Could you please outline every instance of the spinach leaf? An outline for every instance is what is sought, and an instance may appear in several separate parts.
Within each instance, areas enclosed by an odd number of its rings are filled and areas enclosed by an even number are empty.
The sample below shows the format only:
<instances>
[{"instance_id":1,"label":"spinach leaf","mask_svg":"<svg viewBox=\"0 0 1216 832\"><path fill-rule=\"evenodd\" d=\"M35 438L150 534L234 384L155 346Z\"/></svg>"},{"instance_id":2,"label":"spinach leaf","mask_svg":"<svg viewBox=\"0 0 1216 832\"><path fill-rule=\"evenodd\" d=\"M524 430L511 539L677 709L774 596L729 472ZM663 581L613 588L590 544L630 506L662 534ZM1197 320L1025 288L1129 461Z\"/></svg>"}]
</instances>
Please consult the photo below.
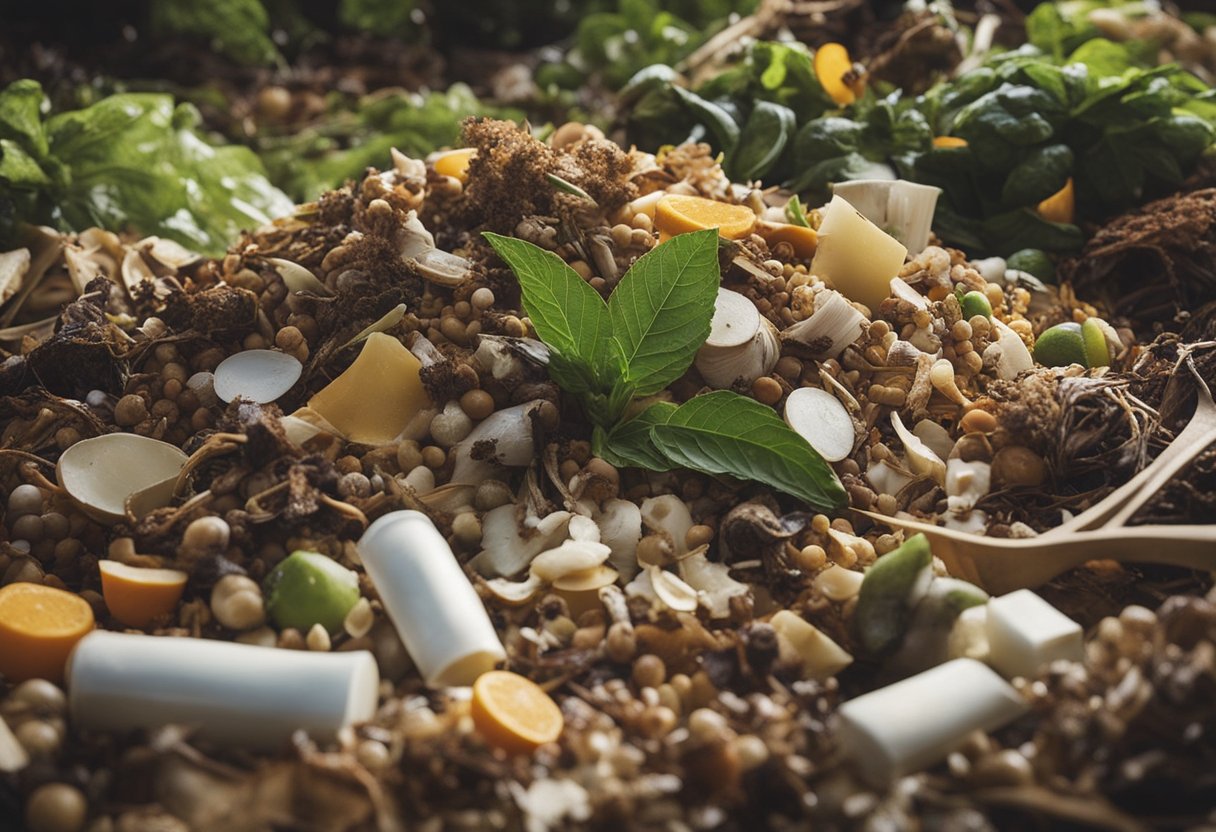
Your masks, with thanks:
<instances>
[{"instance_id":1,"label":"spinach leaf","mask_svg":"<svg viewBox=\"0 0 1216 832\"><path fill-rule=\"evenodd\" d=\"M203 3L192 0L155 0L151 3L150 17L153 30L162 33L173 33L204 38L220 52L238 63L249 65L263 65L282 59L269 34L270 26L269 17L260 0L209 0Z\"/></svg>"},{"instance_id":2,"label":"spinach leaf","mask_svg":"<svg viewBox=\"0 0 1216 832\"><path fill-rule=\"evenodd\" d=\"M759 482L802 499L819 510L836 510L847 504L847 495L837 476L824 460L770 408L750 398L727 391L717 391L693 398L669 414L665 422L650 428L654 444L667 458L678 465L712 475L723 474Z\"/></svg>"},{"instance_id":3,"label":"spinach leaf","mask_svg":"<svg viewBox=\"0 0 1216 832\"><path fill-rule=\"evenodd\" d=\"M1001 201L1012 208L1040 202L1060 190L1071 174L1073 166L1073 154L1066 144L1052 144L1033 149L1012 168L1005 181L1001 196Z\"/></svg>"},{"instance_id":4,"label":"spinach leaf","mask_svg":"<svg viewBox=\"0 0 1216 832\"><path fill-rule=\"evenodd\" d=\"M787 107L767 101L759 101L753 109L741 134L738 147L731 156L728 171L732 179L738 181L750 181L761 177L767 173L782 155L795 129L795 113Z\"/></svg>"},{"instance_id":5,"label":"spinach leaf","mask_svg":"<svg viewBox=\"0 0 1216 832\"><path fill-rule=\"evenodd\" d=\"M685 106L706 126L715 139L714 143L719 151L729 155L733 153L740 139L740 127L734 118L726 109L679 86L671 88Z\"/></svg>"}]
</instances>

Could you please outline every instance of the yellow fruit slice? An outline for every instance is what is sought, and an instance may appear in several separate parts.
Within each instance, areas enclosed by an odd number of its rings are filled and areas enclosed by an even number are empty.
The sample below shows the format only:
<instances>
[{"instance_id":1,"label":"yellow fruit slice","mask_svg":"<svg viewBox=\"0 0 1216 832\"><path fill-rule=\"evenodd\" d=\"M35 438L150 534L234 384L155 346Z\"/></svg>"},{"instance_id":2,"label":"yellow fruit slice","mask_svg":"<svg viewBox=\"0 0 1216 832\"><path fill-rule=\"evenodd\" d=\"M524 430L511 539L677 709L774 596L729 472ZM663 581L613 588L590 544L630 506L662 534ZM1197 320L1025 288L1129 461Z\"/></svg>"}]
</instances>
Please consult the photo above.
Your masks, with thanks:
<instances>
[{"instance_id":1,"label":"yellow fruit slice","mask_svg":"<svg viewBox=\"0 0 1216 832\"><path fill-rule=\"evenodd\" d=\"M759 223L755 231L764 238L770 249L783 242L787 243L793 247L795 256L804 259L813 258L817 247L818 235L816 231L808 227L783 223Z\"/></svg>"},{"instance_id":2,"label":"yellow fruit slice","mask_svg":"<svg viewBox=\"0 0 1216 832\"><path fill-rule=\"evenodd\" d=\"M116 620L129 627L143 628L157 618L173 612L181 598L189 575L179 570L133 567L113 560L101 560L99 564L103 597L110 612Z\"/></svg>"},{"instance_id":3,"label":"yellow fruit slice","mask_svg":"<svg viewBox=\"0 0 1216 832\"><path fill-rule=\"evenodd\" d=\"M435 159L433 166L437 173L458 179L463 182L467 180L467 174L470 163L477 151L473 148L462 148L445 153Z\"/></svg>"},{"instance_id":4,"label":"yellow fruit slice","mask_svg":"<svg viewBox=\"0 0 1216 832\"><path fill-rule=\"evenodd\" d=\"M816 50L814 56L814 69L819 82L833 101L842 106L853 103L858 96L858 84L853 72L853 64L846 47L838 43L827 43Z\"/></svg>"},{"instance_id":5,"label":"yellow fruit slice","mask_svg":"<svg viewBox=\"0 0 1216 832\"><path fill-rule=\"evenodd\" d=\"M1073 180L1070 176L1061 190L1039 203L1037 207L1038 213L1045 219L1052 222L1070 224L1074 222L1075 214L1075 193Z\"/></svg>"},{"instance_id":6,"label":"yellow fruit slice","mask_svg":"<svg viewBox=\"0 0 1216 832\"><path fill-rule=\"evenodd\" d=\"M10 584L0 589L0 675L11 684L39 677L59 684L63 680L66 660L75 644L93 629L94 617L90 605L77 594L37 584L23 582Z\"/></svg>"},{"instance_id":7,"label":"yellow fruit slice","mask_svg":"<svg viewBox=\"0 0 1216 832\"><path fill-rule=\"evenodd\" d=\"M933 147L947 149L963 148L968 146L968 142L964 139L952 136L938 136L933 138L932 143Z\"/></svg>"},{"instance_id":8,"label":"yellow fruit slice","mask_svg":"<svg viewBox=\"0 0 1216 832\"><path fill-rule=\"evenodd\" d=\"M749 235L756 223L756 214L746 206L721 202L696 196L669 194L660 199L656 206L654 222L661 233L671 236L709 228L717 228L720 236L727 239L739 239Z\"/></svg>"},{"instance_id":9,"label":"yellow fruit slice","mask_svg":"<svg viewBox=\"0 0 1216 832\"><path fill-rule=\"evenodd\" d=\"M475 727L489 743L512 753L529 753L541 744L554 741L560 736L564 721L560 709L550 696L531 680L509 671L490 671L479 676L474 684L471 713Z\"/></svg>"}]
</instances>

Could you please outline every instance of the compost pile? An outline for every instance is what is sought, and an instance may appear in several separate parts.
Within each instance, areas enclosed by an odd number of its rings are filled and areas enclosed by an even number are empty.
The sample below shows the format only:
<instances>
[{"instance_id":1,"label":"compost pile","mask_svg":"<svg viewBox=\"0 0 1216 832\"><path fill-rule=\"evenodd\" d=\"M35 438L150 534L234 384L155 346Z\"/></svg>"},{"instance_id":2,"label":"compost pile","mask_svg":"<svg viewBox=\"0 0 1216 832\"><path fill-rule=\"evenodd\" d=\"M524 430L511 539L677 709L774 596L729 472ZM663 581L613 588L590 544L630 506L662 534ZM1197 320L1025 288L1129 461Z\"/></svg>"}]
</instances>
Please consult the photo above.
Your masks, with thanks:
<instances>
[{"instance_id":1,"label":"compost pile","mask_svg":"<svg viewBox=\"0 0 1216 832\"><path fill-rule=\"evenodd\" d=\"M1155 459L1201 407L1202 388L1216 386L1215 196L1200 170L1173 194L1109 219L1088 215L1085 249L1058 255L1058 283L950 240L990 241L996 209L912 241L889 289L863 303L847 287L827 248L835 206L769 185L703 130L664 147L623 147L594 125L574 120L539 133L512 121L477 116L463 121L456 152L391 152L344 185L242 234L221 257L203 257L165 235L26 225L0 263L0 495L0 586L34 582L84 599L101 628L319 652L371 650L382 678L375 715L324 743L299 731L279 753L254 752L197 737L190 725L116 734L73 727L63 687L40 679L0 687L0 828L116 830L694 829L897 828L1174 828L1210 823L1216 774L1216 598L1208 572L1093 559L1036 590L1085 629L1083 655L1010 680L1026 712L998 729L961 736L949 755L880 787L840 742L836 710L847 701L955 657L987 655L959 614L988 600L937 560L917 571L920 589L865 582L866 569L913 552L912 534L880 518L913 519L994 538L1033 539L1095 505ZM476 723L466 689L428 687L405 649L355 546L371 522L400 508L423 512L447 541L489 614L511 670L535 681L561 706L563 732L528 754L510 754ZM676 329L697 303L701 316L640 371L646 340L614 371L578 354L593 348L549 319L629 292L674 270L687 275L661 320ZM69 486L73 446L127 433L180 448L169 491L117 501ZM334 627L284 624L265 581L298 550L320 553L357 574L357 597ZM1216 516L1216 446L1202 450L1131 517L1128 525L1202 525ZM185 573L181 599L137 625L115 608L99 562ZM877 40L882 72L926 61L940 22L911 15ZM1073 217L1052 219L1054 184L1016 234L1072 235ZM665 425L708 431L693 408L709 400L723 409L713 453ZM401 383L371 384L359 368L372 358L396 367ZM936 169L956 146L930 148L906 170ZM541 273L566 281L549 308L538 302ZM744 338L720 331L723 303L733 308ZM691 100L659 82L631 94ZM690 67L726 61L712 41ZM809 394L818 408L805 426L797 400ZM765 36L765 5L743 35ZM712 275L700 297L687 288L700 272ZM949 596L942 620L919 612Z\"/></svg>"}]
</instances>

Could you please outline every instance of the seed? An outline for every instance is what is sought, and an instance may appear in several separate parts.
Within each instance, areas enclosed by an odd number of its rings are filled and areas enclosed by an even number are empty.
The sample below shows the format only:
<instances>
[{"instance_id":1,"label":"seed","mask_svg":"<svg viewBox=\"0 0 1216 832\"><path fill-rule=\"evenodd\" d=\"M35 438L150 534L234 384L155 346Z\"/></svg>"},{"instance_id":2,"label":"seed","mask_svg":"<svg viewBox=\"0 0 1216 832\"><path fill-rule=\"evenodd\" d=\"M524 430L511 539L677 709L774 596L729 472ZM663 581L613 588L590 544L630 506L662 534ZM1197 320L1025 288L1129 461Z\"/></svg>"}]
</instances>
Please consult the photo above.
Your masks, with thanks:
<instances>
[{"instance_id":1,"label":"seed","mask_svg":"<svg viewBox=\"0 0 1216 832\"><path fill-rule=\"evenodd\" d=\"M424 465L433 470L442 467L446 460L447 456L446 452L441 448L432 445L422 448L422 461Z\"/></svg>"},{"instance_id":2,"label":"seed","mask_svg":"<svg viewBox=\"0 0 1216 832\"><path fill-rule=\"evenodd\" d=\"M193 551L222 551L227 549L230 537L230 528L228 524L222 517L209 516L196 519L188 525L183 535L182 542L183 548Z\"/></svg>"},{"instance_id":3,"label":"seed","mask_svg":"<svg viewBox=\"0 0 1216 832\"><path fill-rule=\"evenodd\" d=\"M618 248L627 248L631 243L633 230L629 225L623 224L617 224L611 230L611 234L614 245Z\"/></svg>"},{"instance_id":4,"label":"seed","mask_svg":"<svg viewBox=\"0 0 1216 832\"><path fill-rule=\"evenodd\" d=\"M43 535L43 520L38 514L27 514L16 519L11 525L12 534L14 539L20 539L35 543L41 540Z\"/></svg>"},{"instance_id":5,"label":"seed","mask_svg":"<svg viewBox=\"0 0 1216 832\"><path fill-rule=\"evenodd\" d=\"M210 598L210 605L213 615L222 626L235 630L245 630L261 626L265 620L265 607L260 586L250 578L242 575L226 575L217 582L212 591Z\"/></svg>"},{"instance_id":6,"label":"seed","mask_svg":"<svg viewBox=\"0 0 1216 832\"><path fill-rule=\"evenodd\" d=\"M413 440L404 440L398 445L397 454L397 462L399 470L404 471L410 471L423 464L423 459L419 443Z\"/></svg>"},{"instance_id":7,"label":"seed","mask_svg":"<svg viewBox=\"0 0 1216 832\"><path fill-rule=\"evenodd\" d=\"M766 762L770 756L768 747L760 737L748 733L737 738L734 744L737 757L743 770L747 771L758 767Z\"/></svg>"},{"instance_id":8,"label":"seed","mask_svg":"<svg viewBox=\"0 0 1216 832\"><path fill-rule=\"evenodd\" d=\"M1024 446L1007 446L996 452L992 462L992 476L998 482L1013 486L1039 486L1045 481L1047 474L1046 464L1040 456Z\"/></svg>"},{"instance_id":9,"label":"seed","mask_svg":"<svg viewBox=\"0 0 1216 832\"><path fill-rule=\"evenodd\" d=\"M473 307L479 310L484 310L492 307L495 301L495 296L492 290L486 287L480 287L473 292L470 299Z\"/></svg>"},{"instance_id":10,"label":"seed","mask_svg":"<svg viewBox=\"0 0 1216 832\"><path fill-rule=\"evenodd\" d=\"M122 397L115 405L114 416L116 424L123 427L131 427L145 420L148 414L147 408L143 398L136 394L129 394Z\"/></svg>"},{"instance_id":11,"label":"seed","mask_svg":"<svg viewBox=\"0 0 1216 832\"><path fill-rule=\"evenodd\" d=\"M13 489L8 498L8 514L10 518L16 518L25 515L40 514L43 506L43 494L36 486L29 484L22 484Z\"/></svg>"},{"instance_id":12,"label":"seed","mask_svg":"<svg viewBox=\"0 0 1216 832\"><path fill-rule=\"evenodd\" d=\"M467 546L472 546L480 542L482 537L482 529L481 524L474 512L465 512L456 516L452 523L452 531L457 540Z\"/></svg>"},{"instance_id":13,"label":"seed","mask_svg":"<svg viewBox=\"0 0 1216 832\"><path fill-rule=\"evenodd\" d=\"M319 652L328 652L331 647L331 640L328 631L320 623L316 623L309 630L305 639L307 647L310 651Z\"/></svg>"},{"instance_id":14,"label":"seed","mask_svg":"<svg viewBox=\"0 0 1216 832\"><path fill-rule=\"evenodd\" d=\"M636 641L633 628L622 622L616 622L609 628L605 644L605 649L608 656L613 662L624 663L630 661L636 652Z\"/></svg>"},{"instance_id":15,"label":"seed","mask_svg":"<svg viewBox=\"0 0 1216 832\"><path fill-rule=\"evenodd\" d=\"M651 654L645 654L637 658L634 663L632 677L635 683L640 687L656 688L666 680L666 666L658 656Z\"/></svg>"},{"instance_id":16,"label":"seed","mask_svg":"<svg viewBox=\"0 0 1216 832\"><path fill-rule=\"evenodd\" d=\"M694 549L700 546L708 544L712 541L714 534L713 528L706 525L700 524L690 527L685 537L685 546L689 549Z\"/></svg>"},{"instance_id":17,"label":"seed","mask_svg":"<svg viewBox=\"0 0 1216 832\"><path fill-rule=\"evenodd\" d=\"M391 765L392 759L389 750L383 743L373 740L362 740L356 748L356 757L361 765L372 771L384 769Z\"/></svg>"},{"instance_id":18,"label":"seed","mask_svg":"<svg viewBox=\"0 0 1216 832\"><path fill-rule=\"evenodd\" d=\"M827 561L827 555L825 550L821 545L811 544L799 549L796 559L797 564L800 569L807 572L813 572L817 571L825 566Z\"/></svg>"},{"instance_id":19,"label":"seed","mask_svg":"<svg viewBox=\"0 0 1216 832\"><path fill-rule=\"evenodd\" d=\"M362 596L347 614L344 620L344 629L353 638L360 638L369 632L374 623L374 613L367 598Z\"/></svg>"},{"instance_id":20,"label":"seed","mask_svg":"<svg viewBox=\"0 0 1216 832\"><path fill-rule=\"evenodd\" d=\"M964 433L990 433L997 428L997 420L991 413L980 409L974 409L965 414L960 422L960 427Z\"/></svg>"},{"instance_id":21,"label":"seed","mask_svg":"<svg viewBox=\"0 0 1216 832\"><path fill-rule=\"evenodd\" d=\"M59 715L63 713L66 707L66 698L62 690L53 683L42 679L31 679L19 684L11 693L12 700L26 705L37 713L49 715Z\"/></svg>"},{"instance_id":22,"label":"seed","mask_svg":"<svg viewBox=\"0 0 1216 832\"><path fill-rule=\"evenodd\" d=\"M46 757L52 755L59 749L62 737L53 725L46 721L34 719L21 723L15 732L15 736L22 746L32 757Z\"/></svg>"},{"instance_id":23,"label":"seed","mask_svg":"<svg viewBox=\"0 0 1216 832\"><path fill-rule=\"evenodd\" d=\"M646 565L659 565L664 564L672 553L670 545L661 535L651 534L643 537L639 543L636 551L636 555L639 562Z\"/></svg>"},{"instance_id":24,"label":"seed","mask_svg":"<svg viewBox=\"0 0 1216 832\"><path fill-rule=\"evenodd\" d=\"M368 477L358 471L343 475L338 482L338 494L347 500L352 497L365 498L371 495L371 483Z\"/></svg>"},{"instance_id":25,"label":"seed","mask_svg":"<svg viewBox=\"0 0 1216 832\"><path fill-rule=\"evenodd\" d=\"M783 392L781 384L771 377L767 376L762 376L754 381L752 387L753 396L762 403L768 405L774 405L781 399Z\"/></svg>"},{"instance_id":26,"label":"seed","mask_svg":"<svg viewBox=\"0 0 1216 832\"><path fill-rule=\"evenodd\" d=\"M486 418L494 412L495 408L493 397L485 391L480 389L472 389L462 395L460 399L460 405L465 414L471 419L479 421Z\"/></svg>"},{"instance_id":27,"label":"seed","mask_svg":"<svg viewBox=\"0 0 1216 832\"><path fill-rule=\"evenodd\" d=\"M27 803L25 814L29 832L76 832L83 828L87 817L88 805L84 795L75 787L61 783L48 783L37 788L31 795Z\"/></svg>"}]
</instances>

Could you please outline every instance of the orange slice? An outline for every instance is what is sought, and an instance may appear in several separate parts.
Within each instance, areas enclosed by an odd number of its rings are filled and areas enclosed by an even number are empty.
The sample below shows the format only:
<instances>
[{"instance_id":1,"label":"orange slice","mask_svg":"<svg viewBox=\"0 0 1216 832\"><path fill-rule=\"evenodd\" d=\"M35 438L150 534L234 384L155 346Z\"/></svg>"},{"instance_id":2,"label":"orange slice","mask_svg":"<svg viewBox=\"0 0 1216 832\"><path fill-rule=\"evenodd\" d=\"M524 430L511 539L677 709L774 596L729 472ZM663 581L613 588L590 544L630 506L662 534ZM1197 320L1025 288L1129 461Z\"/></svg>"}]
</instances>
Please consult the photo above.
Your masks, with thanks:
<instances>
[{"instance_id":1,"label":"orange slice","mask_svg":"<svg viewBox=\"0 0 1216 832\"><path fill-rule=\"evenodd\" d=\"M668 194L659 200L655 210L655 223L661 233L670 236L710 228L717 228L720 236L727 239L741 239L752 231L757 219L755 213L746 206L721 202L696 196Z\"/></svg>"},{"instance_id":2,"label":"orange slice","mask_svg":"<svg viewBox=\"0 0 1216 832\"><path fill-rule=\"evenodd\" d=\"M1070 176L1061 190L1039 203L1037 207L1038 213L1045 219L1051 222L1070 224L1074 222L1075 214L1075 193L1073 180Z\"/></svg>"},{"instance_id":3,"label":"orange slice","mask_svg":"<svg viewBox=\"0 0 1216 832\"><path fill-rule=\"evenodd\" d=\"M189 575L179 570L133 567L113 560L101 560L99 564L103 597L110 612L116 620L129 627L143 628L157 618L173 612L181 598Z\"/></svg>"},{"instance_id":4,"label":"orange slice","mask_svg":"<svg viewBox=\"0 0 1216 832\"><path fill-rule=\"evenodd\" d=\"M63 679L66 660L75 644L93 629L94 617L89 603L73 593L37 584L21 582L0 588L0 673L10 684L38 677L60 684Z\"/></svg>"},{"instance_id":5,"label":"orange slice","mask_svg":"<svg viewBox=\"0 0 1216 832\"><path fill-rule=\"evenodd\" d=\"M783 242L787 243L792 246L796 257L804 259L809 259L813 257L817 247L818 236L816 231L808 227L783 223L759 223L756 229L757 233L764 238L770 249Z\"/></svg>"},{"instance_id":6,"label":"orange slice","mask_svg":"<svg viewBox=\"0 0 1216 832\"><path fill-rule=\"evenodd\" d=\"M471 714L476 728L488 742L511 753L529 753L541 744L554 741L560 736L564 721L560 709L550 696L531 680L509 671L490 671L479 676L473 686Z\"/></svg>"},{"instance_id":7,"label":"orange slice","mask_svg":"<svg viewBox=\"0 0 1216 832\"><path fill-rule=\"evenodd\" d=\"M827 94L839 105L847 105L853 103L858 96L859 83L853 71L853 64L846 47L838 43L827 43L816 50L814 56L814 67L817 78Z\"/></svg>"},{"instance_id":8,"label":"orange slice","mask_svg":"<svg viewBox=\"0 0 1216 832\"><path fill-rule=\"evenodd\" d=\"M963 148L968 146L968 142L964 139L952 136L938 136L933 138L932 143L934 148L950 149Z\"/></svg>"},{"instance_id":9,"label":"orange slice","mask_svg":"<svg viewBox=\"0 0 1216 832\"><path fill-rule=\"evenodd\" d=\"M477 151L473 148L463 148L447 152L436 158L433 164L435 171L440 174L458 179L463 182L467 180L467 173L470 163Z\"/></svg>"}]
</instances>

